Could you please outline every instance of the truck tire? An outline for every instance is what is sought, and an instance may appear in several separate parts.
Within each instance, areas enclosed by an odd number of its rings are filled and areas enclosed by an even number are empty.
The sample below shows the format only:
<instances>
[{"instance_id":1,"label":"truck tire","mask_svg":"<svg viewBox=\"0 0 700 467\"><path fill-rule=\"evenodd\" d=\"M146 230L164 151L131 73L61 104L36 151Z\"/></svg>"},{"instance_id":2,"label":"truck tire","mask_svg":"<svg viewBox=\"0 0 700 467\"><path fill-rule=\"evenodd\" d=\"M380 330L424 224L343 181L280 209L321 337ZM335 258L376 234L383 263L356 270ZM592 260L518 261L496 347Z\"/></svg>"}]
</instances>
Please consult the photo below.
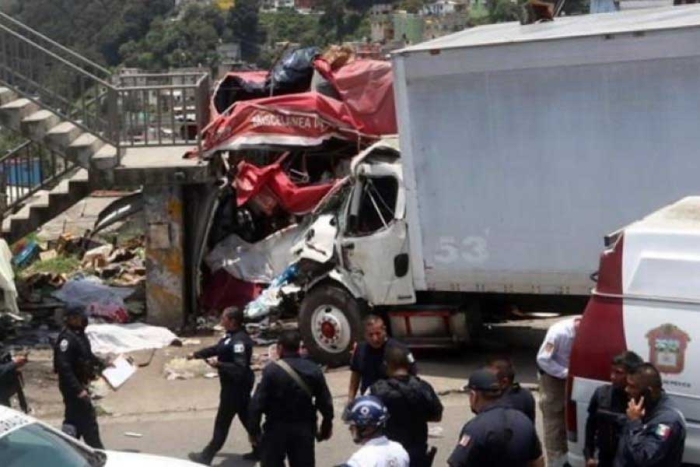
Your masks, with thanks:
<instances>
[{"instance_id":1,"label":"truck tire","mask_svg":"<svg viewBox=\"0 0 700 467\"><path fill-rule=\"evenodd\" d=\"M358 340L361 334L361 307L357 300L345 290L337 286L329 285L320 285L307 293L301 304L299 312L299 328L304 344L312 359L319 363L334 367L343 365L349 362L353 344Z\"/></svg>"}]
</instances>

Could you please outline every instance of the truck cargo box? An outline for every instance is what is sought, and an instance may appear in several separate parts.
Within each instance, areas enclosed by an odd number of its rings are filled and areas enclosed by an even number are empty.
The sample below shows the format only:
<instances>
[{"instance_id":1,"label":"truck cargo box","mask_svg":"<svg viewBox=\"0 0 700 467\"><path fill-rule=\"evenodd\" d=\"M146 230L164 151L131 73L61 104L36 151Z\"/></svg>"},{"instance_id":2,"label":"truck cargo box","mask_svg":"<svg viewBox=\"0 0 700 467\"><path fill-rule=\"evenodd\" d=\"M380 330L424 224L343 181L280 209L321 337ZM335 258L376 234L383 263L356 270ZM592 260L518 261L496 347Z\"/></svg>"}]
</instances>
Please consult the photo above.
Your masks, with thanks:
<instances>
[{"instance_id":1,"label":"truck cargo box","mask_svg":"<svg viewBox=\"0 0 700 467\"><path fill-rule=\"evenodd\" d=\"M603 235L681 197L700 193L700 6L688 6L564 18L533 25L510 23L475 28L401 50L393 56L401 152L408 195L407 202L412 268L417 289L551 294L586 294L592 285L590 275L595 272Z\"/></svg>"}]
</instances>

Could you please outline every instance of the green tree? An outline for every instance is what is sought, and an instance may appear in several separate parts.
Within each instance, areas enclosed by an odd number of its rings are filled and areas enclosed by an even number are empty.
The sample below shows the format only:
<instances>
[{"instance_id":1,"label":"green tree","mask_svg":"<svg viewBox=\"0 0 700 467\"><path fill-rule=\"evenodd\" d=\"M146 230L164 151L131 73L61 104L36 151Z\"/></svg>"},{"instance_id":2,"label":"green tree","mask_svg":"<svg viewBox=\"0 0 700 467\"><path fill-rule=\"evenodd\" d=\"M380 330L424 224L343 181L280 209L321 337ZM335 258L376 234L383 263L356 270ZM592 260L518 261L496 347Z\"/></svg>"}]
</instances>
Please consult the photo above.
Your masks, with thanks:
<instances>
[{"instance_id":1,"label":"green tree","mask_svg":"<svg viewBox=\"0 0 700 467\"><path fill-rule=\"evenodd\" d=\"M260 45L265 42L265 31L260 27L259 18L259 9L260 5L259 0L236 0L234 7L230 9L226 24L228 28L224 36L225 39L235 41L239 43L241 47L241 55L243 60L251 63L256 61L260 54Z\"/></svg>"},{"instance_id":2,"label":"green tree","mask_svg":"<svg viewBox=\"0 0 700 467\"><path fill-rule=\"evenodd\" d=\"M219 12L212 6L191 5L183 13L180 20L172 21L159 18L152 22L150 30L141 41L130 41L122 45L119 50L119 54L124 57L124 65L142 68L154 71L164 71L170 68L201 66L213 67L217 65L219 58L215 48L220 41L220 36L224 29L224 21Z\"/></svg>"},{"instance_id":3,"label":"green tree","mask_svg":"<svg viewBox=\"0 0 700 467\"><path fill-rule=\"evenodd\" d=\"M489 9L489 18L491 23L496 23L516 21L520 19L522 8L522 2L514 2L511 0L492 0L489 4L488 11Z\"/></svg>"}]
</instances>

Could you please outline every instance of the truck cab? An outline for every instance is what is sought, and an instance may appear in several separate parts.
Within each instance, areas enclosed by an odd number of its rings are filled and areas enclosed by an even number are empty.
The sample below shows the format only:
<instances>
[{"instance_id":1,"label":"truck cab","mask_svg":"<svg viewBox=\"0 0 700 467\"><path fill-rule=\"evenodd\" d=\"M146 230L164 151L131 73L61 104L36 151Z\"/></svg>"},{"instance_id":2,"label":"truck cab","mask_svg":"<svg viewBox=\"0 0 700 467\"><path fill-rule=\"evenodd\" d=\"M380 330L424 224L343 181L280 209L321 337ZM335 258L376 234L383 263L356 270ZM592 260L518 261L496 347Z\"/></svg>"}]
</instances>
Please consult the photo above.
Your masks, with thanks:
<instances>
[{"instance_id":1,"label":"truck cab","mask_svg":"<svg viewBox=\"0 0 700 467\"><path fill-rule=\"evenodd\" d=\"M658 368L663 378L663 386L687 420L687 435L683 462L700 466L700 197L688 197L662 209L606 237L606 248L601 255L598 280L584 313L572 351L567 388L567 427L569 443L569 462L574 466L585 466L583 451L588 404L596 388L608 382L613 357L628 349L635 352Z\"/></svg>"},{"instance_id":2,"label":"truck cab","mask_svg":"<svg viewBox=\"0 0 700 467\"><path fill-rule=\"evenodd\" d=\"M312 355L327 363L338 364L346 361L351 344L360 338L360 323L363 312L369 307L410 304L416 301L409 255L408 229L405 217L406 200L397 138L390 137L382 140L354 158L351 165L351 175L340 183L319 206L315 217L302 241L291 250L302 271L308 272L305 287L305 296L301 303L299 313L300 327L307 347Z\"/></svg>"}]
</instances>

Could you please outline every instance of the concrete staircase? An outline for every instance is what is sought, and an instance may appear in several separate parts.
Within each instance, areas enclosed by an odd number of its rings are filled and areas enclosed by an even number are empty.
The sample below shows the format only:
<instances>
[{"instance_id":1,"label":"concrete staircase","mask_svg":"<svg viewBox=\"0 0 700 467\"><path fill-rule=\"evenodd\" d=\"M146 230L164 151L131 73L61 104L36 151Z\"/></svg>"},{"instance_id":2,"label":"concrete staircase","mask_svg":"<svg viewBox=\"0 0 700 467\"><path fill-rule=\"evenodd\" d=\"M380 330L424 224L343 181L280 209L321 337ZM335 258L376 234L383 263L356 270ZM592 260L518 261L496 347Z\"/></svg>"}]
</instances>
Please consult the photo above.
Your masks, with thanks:
<instances>
[{"instance_id":1,"label":"concrete staircase","mask_svg":"<svg viewBox=\"0 0 700 467\"><path fill-rule=\"evenodd\" d=\"M0 11L0 131L12 130L28 140L0 157L0 210L3 236L12 243L72 206L95 189L128 188L196 184L210 181L214 177L206 160L181 158L187 152L201 153L202 143L201 132L209 121L210 79L208 73L195 72L119 75L93 62ZM194 114L196 132L183 131L185 115Z\"/></svg>"},{"instance_id":2,"label":"concrete staircase","mask_svg":"<svg viewBox=\"0 0 700 467\"><path fill-rule=\"evenodd\" d=\"M2 224L2 236L11 244L27 235L68 209L89 195L92 191L87 170L80 168L72 171L53 188L49 190L40 190L30 197L17 212L4 218Z\"/></svg>"},{"instance_id":3,"label":"concrete staircase","mask_svg":"<svg viewBox=\"0 0 700 467\"><path fill-rule=\"evenodd\" d=\"M90 194L95 180L91 184L90 171L108 171L116 167L118 163L117 150L92 134L85 132L73 123L62 120L59 116L48 110L40 108L38 104L19 96L9 88L0 87L0 125L14 131L35 142L61 155L65 162L76 167L65 175L55 186L48 186L38 191L28 198L19 206L15 206L15 212L5 213L2 224L2 236L11 244L20 239L63 212Z\"/></svg>"},{"instance_id":4,"label":"concrete staircase","mask_svg":"<svg viewBox=\"0 0 700 467\"><path fill-rule=\"evenodd\" d=\"M86 169L108 170L118 166L118 153L115 147L107 144L96 136L84 131L73 123L63 120L57 115L46 109L40 109L39 104L18 96L19 95L7 87L0 87L0 125L20 133L32 141L43 143L46 147L60 153L68 160Z\"/></svg>"}]
</instances>

